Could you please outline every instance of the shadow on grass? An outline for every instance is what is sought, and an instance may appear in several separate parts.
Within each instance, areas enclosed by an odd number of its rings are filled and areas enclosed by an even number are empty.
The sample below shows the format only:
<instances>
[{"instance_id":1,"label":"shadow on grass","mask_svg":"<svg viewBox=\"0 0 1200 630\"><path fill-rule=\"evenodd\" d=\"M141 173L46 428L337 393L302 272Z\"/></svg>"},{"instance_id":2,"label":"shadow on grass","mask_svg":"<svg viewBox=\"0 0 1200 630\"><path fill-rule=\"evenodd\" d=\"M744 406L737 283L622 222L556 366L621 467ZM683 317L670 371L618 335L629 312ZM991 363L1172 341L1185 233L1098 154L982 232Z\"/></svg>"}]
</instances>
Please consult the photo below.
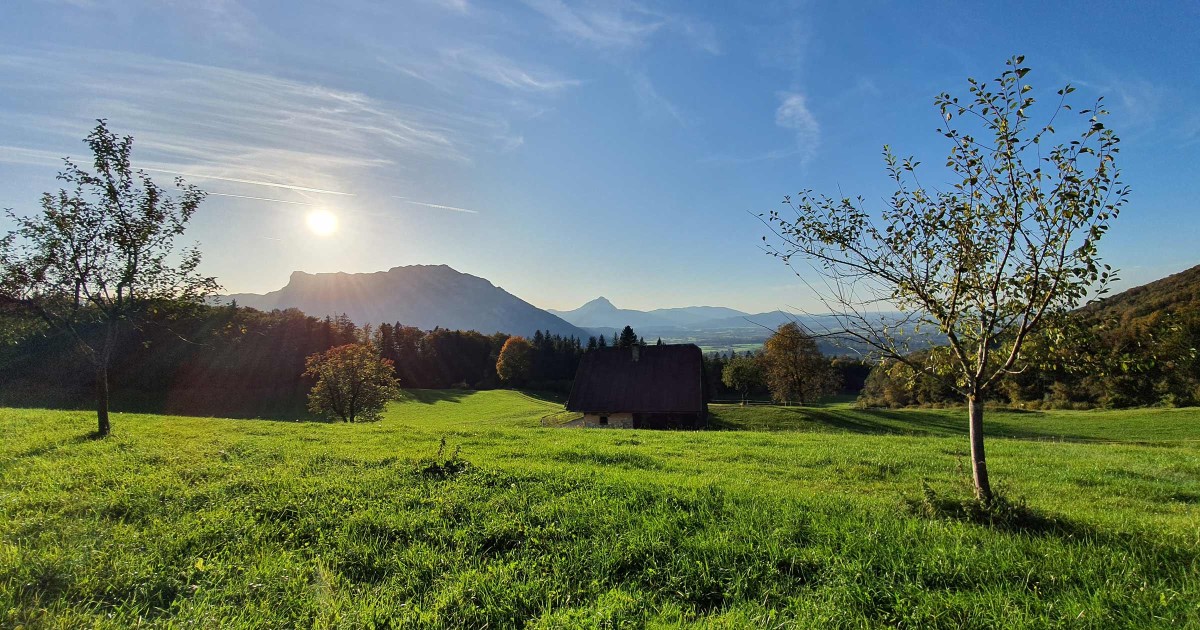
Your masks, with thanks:
<instances>
[{"instance_id":1,"label":"shadow on grass","mask_svg":"<svg viewBox=\"0 0 1200 630\"><path fill-rule=\"evenodd\" d=\"M65 440L60 440L43 444L17 454L18 458L33 458L43 456L68 446L83 444L90 442L104 440L108 436L101 436L98 431L91 431Z\"/></svg>"},{"instance_id":2,"label":"shadow on grass","mask_svg":"<svg viewBox=\"0 0 1200 630\"><path fill-rule=\"evenodd\" d=\"M716 409L710 416L710 428L720 430L845 432L878 435L953 437L968 435L967 410L888 409L876 408L861 409L827 404L791 407ZM1035 426L1022 426L1004 423L988 423L985 413L985 430L989 437L1080 442L1111 442L1115 440L1067 433L1053 433L1040 430ZM1004 415L1011 415L1006 409Z\"/></svg>"},{"instance_id":3,"label":"shadow on grass","mask_svg":"<svg viewBox=\"0 0 1200 630\"><path fill-rule=\"evenodd\" d=\"M110 408L111 413L128 413L285 421L322 421L307 410L307 387L253 388L238 389L197 387L193 388L177 388L165 391L143 391L132 388L116 388L112 393ZM96 401L92 389L64 388L45 388L31 395L19 396L0 396L0 406L95 412Z\"/></svg>"},{"instance_id":4,"label":"shadow on grass","mask_svg":"<svg viewBox=\"0 0 1200 630\"><path fill-rule=\"evenodd\" d=\"M406 389L399 400L402 402L415 402L423 404L434 404L440 402L459 403L465 398L476 392L472 390L450 389Z\"/></svg>"},{"instance_id":5,"label":"shadow on grass","mask_svg":"<svg viewBox=\"0 0 1200 630\"><path fill-rule=\"evenodd\" d=\"M541 391L534 391L520 390L520 393L530 398L541 401L558 404L565 404L568 398L567 394L559 392Z\"/></svg>"},{"instance_id":6,"label":"shadow on grass","mask_svg":"<svg viewBox=\"0 0 1200 630\"><path fill-rule=\"evenodd\" d=\"M904 499L906 510L915 515L930 519L962 521L988 527L995 530L1041 536L1055 536L1080 539L1096 539L1100 534L1099 530L1089 525L1046 514L1028 506L1023 499L1012 500L998 489L990 502L981 501L972 495L956 496L938 493L927 483L923 483L920 497Z\"/></svg>"}]
</instances>

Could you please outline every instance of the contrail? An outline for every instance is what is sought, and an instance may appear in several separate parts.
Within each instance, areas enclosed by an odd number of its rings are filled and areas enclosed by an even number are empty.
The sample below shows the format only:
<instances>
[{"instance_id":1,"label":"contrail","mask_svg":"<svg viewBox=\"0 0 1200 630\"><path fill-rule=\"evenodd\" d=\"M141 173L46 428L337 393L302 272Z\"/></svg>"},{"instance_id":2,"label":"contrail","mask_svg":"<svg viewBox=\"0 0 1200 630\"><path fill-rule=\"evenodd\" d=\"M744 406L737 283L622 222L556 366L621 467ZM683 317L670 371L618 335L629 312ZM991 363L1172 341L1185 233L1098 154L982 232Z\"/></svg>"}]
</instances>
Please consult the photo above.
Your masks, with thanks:
<instances>
[{"instance_id":1,"label":"contrail","mask_svg":"<svg viewBox=\"0 0 1200 630\"><path fill-rule=\"evenodd\" d=\"M224 193L210 192L206 191L206 194L211 195L236 198L256 200L272 202L308 206L313 206L317 204L305 202L267 198L251 196Z\"/></svg>"},{"instance_id":2,"label":"contrail","mask_svg":"<svg viewBox=\"0 0 1200 630\"><path fill-rule=\"evenodd\" d=\"M342 192L270 182L191 173L165 169L143 167L142 170L153 172L159 172L203 179L210 179L255 185L274 187L305 192L346 196L355 196L355 193Z\"/></svg>"},{"instance_id":3,"label":"contrail","mask_svg":"<svg viewBox=\"0 0 1200 630\"><path fill-rule=\"evenodd\" d=\"M448 210L467 213L478 214L478 211L469 209L444 205L423 202L413 200L403 197L393 195L393 198L401 200L407 203L428 207Z\"/></svg>"}]
</instances>

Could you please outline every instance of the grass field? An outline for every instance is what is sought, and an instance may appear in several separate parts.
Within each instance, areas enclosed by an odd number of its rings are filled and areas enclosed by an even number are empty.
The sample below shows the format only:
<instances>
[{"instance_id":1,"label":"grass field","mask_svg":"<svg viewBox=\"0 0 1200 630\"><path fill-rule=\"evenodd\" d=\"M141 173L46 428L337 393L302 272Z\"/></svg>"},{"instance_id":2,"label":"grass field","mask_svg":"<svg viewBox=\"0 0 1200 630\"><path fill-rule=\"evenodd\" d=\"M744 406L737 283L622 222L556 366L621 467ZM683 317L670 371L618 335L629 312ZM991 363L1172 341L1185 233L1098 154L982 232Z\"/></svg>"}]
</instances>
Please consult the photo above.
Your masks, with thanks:
<instances>
[{"instance_id":1,"label":"grass field","mask_svg":"<svg viewBox=\"0 0 1200 630\"><path fill-rule=\"evenodd\" d=\"M1009 519L986 525L964 516L953 500L968 496L961 411L858 411L842 405L815 409L714 406L714 425L730 431L682 432L546 429L538 418L562 408L555 402L513 392L414 392L374 424L353 425L116 414L110 439L90 440L93 417L84 413L0 408L0 627L431 627L979 627L1200 627L1200 409L1109 412L993 413L988 416L990 468L1008 496L1029 506Z\"/></svg>"}]
</instances>

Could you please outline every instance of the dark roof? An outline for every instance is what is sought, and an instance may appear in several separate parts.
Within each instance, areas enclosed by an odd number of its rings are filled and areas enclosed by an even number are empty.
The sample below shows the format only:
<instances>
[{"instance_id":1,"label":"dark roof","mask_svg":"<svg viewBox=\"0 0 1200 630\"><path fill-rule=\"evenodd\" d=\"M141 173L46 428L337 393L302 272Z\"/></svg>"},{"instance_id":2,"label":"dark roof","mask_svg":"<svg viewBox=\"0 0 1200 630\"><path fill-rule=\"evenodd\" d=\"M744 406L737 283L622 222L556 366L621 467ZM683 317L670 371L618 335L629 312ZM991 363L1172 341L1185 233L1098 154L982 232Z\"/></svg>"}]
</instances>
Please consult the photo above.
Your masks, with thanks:
<instances>
[{"instance_id":1,"label":"dark roof","mask_svg":"<svg viewBox=\"0 0 1200 630\"><path fill-rule=\"evenodd\" d=\"M588 413L699 413L704 412L704 395L702 383L703 358L701 350L694 344L656 345L633 348L605 348L588 351L584 355L578 368L566 410Z\"/></svg>"}]
</instances>

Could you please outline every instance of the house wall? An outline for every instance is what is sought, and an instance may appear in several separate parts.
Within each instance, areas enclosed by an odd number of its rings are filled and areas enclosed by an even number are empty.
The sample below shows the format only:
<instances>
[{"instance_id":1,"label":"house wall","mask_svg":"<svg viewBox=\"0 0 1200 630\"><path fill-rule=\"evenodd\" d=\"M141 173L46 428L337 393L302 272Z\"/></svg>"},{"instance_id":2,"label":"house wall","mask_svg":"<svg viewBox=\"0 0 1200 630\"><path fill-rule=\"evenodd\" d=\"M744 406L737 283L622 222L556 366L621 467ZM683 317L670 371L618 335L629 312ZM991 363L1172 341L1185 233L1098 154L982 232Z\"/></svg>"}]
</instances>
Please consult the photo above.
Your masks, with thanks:
<instances>
[{"instance_id":1,"label":"house wall","mask_svg":"<svg viewBox=\"0 0 1200 630\"><path fill-rule=\"evenodd\" d=\"M583 420L584 427L591 428L633 428L633 414L629 413L616 413L607 415L591 414L585 414ZM602 422L602 418L606 418L608 422Z\"/></svg>"},{"instance_id":2,"label":"house wall","mask_svg":"<svg viewBox=\"0 0 1200 630\"><path fill-rule=\"evenodd\" d=\"M654 414L634 414L633 428L654 429L699 429L705 426L706 414L684 413L658 413Z\"/></svg>"}]
</instances>

